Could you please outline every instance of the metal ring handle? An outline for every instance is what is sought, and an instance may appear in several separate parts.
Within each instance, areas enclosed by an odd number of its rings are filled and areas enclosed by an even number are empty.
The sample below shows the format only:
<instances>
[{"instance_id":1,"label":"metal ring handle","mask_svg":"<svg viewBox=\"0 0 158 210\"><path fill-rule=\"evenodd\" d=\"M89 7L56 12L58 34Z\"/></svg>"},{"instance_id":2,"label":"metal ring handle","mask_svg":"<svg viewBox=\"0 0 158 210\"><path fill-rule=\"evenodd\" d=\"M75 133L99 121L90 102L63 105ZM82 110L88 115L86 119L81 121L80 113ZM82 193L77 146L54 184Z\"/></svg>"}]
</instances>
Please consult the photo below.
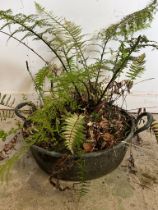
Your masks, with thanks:
<instances>
[{"instance_id":1,"label":"metal ring handle","mask_svg":"<svg viewBox=\"0 0 158 210\"><path fill-rule=\"evenodd\" d=\"M137 119L136 120L136 126L137 126L139 121L140 121L142 117L146 116L147 118L147 122L145 123L146 124L136 130L134 134L135 135L149 128L150 128L151 125L153 121L153 117L151 113L145 112L141 113L143 114L138 115Z\"/></svg>"},{"instance_id":2,"label":"metal ring handle","mask_svg":"<svg viewBox=\"0 0 158 210\"><path fill-rule=\"evenodd\" d=\"M30 106L32 108L32 112L36 111L37 109L35 105L36 104L34 104L31 102L23 102L19 104L15 107L15 114L25 122L26 121L27 121L26 117L20 113L20 109L26 106Z\"/></svg>"}]
</instances>

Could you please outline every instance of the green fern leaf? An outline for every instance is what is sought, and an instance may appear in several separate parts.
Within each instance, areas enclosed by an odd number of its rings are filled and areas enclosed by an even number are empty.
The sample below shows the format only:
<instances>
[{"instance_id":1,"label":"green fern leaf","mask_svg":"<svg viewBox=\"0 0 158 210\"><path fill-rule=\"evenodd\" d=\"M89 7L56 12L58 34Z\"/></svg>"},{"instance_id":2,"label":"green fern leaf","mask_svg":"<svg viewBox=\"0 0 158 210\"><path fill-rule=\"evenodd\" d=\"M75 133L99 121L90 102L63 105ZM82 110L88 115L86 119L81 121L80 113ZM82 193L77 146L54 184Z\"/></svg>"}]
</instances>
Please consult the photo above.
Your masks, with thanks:
<instances>
[{"instance_id":1,"label":"green fern leaf","mask_svg":"<svg viewBox=\"0 0 158 210\"><path fill-rule=\"evenodd\" d=\"M56 46L52 41L54 37L54 35L52 39L48 38L48 34L49 33L45 32L45 27L52 27L50 28L52 32L52 33L57 34L59 33L58 27L54 27L56 26L50 24L45 18L43 19L42 19L37 15L30 15L28 16L20 13L20 14L13 15L11 10L5 10L7 11L0 10L0 19L7 23L9 24L4 23L5 24L1 26L4 28L7 27L8 25L13 25L13 24L17 26L17 28L12 32L10 36L13 37L14 34L21 33L25 34L22 39L23 40L27 38L28 37L32 37L32 39L42 41L54 54L58 59L62 65L65 70L66 68L64 62L61 57L60 54L61 54L61 50L59 51L57 51L55 46ZM40 32L38 32L39 30L40 28ZM58 30L58 33L54 33L57 32ZM61 42L60 45L61 47Z\"/></svg>"},{"instance_id":2,"label":"green fern leaf","mask_svg":"<svg viewBox=\"0 0 158 210\"><path fill-rule=\"evenodd\" d=\"M158 144L158 121L154 120L151 126L152 131L153 131L156 138Z\"/></svg>"},{"instance_id":3,"label":"green fern leaf","mask_svg":"<svg viewBox=\"0 0 158 210\"><path fill-rule=\"evenodd\" d=\"M53 25L55 30L54 33L55 34L59 34L63 35L59 38L57 35L54 40L54 41L56 40L60 47L65 45L65 49L69 49L68 48L72 50L75 49L76 51L77 56L83 62L80 62L86 64L86 61L84 53L85 49L84 48L85 41L83 41L83 37L81 28L77 25L70 21L54 16L51 12L47 12L44 7L43 7L39 4L36 1L35 4L36 9L40 15L43 15L50 23L52 20L52 25ZM60 38L64 36L64 40L63 38ZM50 30L51 32L52 35L52 30ZM53 39L52 42L53 44ZM73 47L70 47L71 46Z\"/></svg>"},{"instance_id":4,"label":"green fern leaf","mask_svg":"<svg viewBox=\"0 0 158 210\"><path fill-rule=\"evenodd\" d=\"M83 197L88 191L89 186L89 182L86 179L86 167L84 158L82 158L83 152L81 151L80 150L77 154L77 156L80 158L77 160L78 174L79 182L80 186L79 184L79 188L78 192L80 197Z\"/></svg>"},{"instance_id":5,"label":"green fern leaf","mask_svg":"<svg viewBox=\"0 0 158 210\"><path fill-rule=\"evenodd\" d=\"M37 12L41 13L46 9L40 5L40 4L35 1L35 7L37 11Z\"/></svg>"},{"instance_id":6,"label":"green fern leaf","mask_svg":"<svg viewBox=\"0 0 158 210\"><path fill-rule=\"evenodd\" d=\"M38 71L38 72L35 76L35 83L38 90L39 88L40 92L43 88L44 83L47 77L50 72L50 70L49 66L46 66L44 67Z\"/></svg>"},{"instance_id":7,"label":"green fern leaf","mask_svg":"<svg viewBox=\"0 0 158 210\"><path fill-rule=\"evenodd\" d=\"M75 146L76 147L78 147L78 149L83 142L85 137L84 132L84 116L82 115L73 114L65 119L65 123L63 135L65 139L65 143L66 147L70 150L73 155L74 153Z\"/></svg>"},{"instance_id":8,"label":"green fern leaf","mask_svg":"<svg viewBox=\"0 0 158 210\"><path fill-rule=\"evenodd\" d=\"M137 77L141 76L141 75L145 70L144 63L145 65L145 53L144 53L139 56L135 58L134 59L132 63L128 72L127 73L127 77L131 79L132 81L136 79Z\"/></svg>"},{"instance_id":9,"label":"green fern leaf","mask_svg":"<svg viewBox=\"0 0 158 210\"><path fill-rule=\"evenodd\" d=\"M153 19L153 15L154 15L157 9L157 4L158 6L157 0L153 0L152 2L143 9L126 16L126 17L122 19L119 23L111 25L109 28L105 29L103 29L99 36L104 40L108 38L112 39L113 38L117 36L126 36L133 33L148 27L150 27L150 24Z\"/></svg>"},{"instance_id":10,"label":"green fern leaf","mask_svg":"<svg viewBox=\"0 0 158 210\"><path fill-rule=\"evenodd\" d=\"M23 156L24 156L29 149L30 147L29 143L28 145L25 145L18 150L20 151L17 151L17 153L13 155L10 159L6 160L6 162L0 165L0 179L3 183L3 181L8 181L9 179L9 173L10 171L18 160Z\"/></svg>"}]
</instances>

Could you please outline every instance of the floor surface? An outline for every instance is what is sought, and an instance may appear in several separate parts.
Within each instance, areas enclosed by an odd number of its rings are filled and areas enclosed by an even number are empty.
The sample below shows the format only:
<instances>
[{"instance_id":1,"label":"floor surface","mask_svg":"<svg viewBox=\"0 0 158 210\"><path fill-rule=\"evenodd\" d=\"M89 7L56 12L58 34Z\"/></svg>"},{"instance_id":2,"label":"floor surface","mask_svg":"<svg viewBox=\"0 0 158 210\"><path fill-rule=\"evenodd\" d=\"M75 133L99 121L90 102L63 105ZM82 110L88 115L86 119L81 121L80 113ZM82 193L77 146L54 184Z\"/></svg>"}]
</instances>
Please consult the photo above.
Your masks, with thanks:
<instances>
[{"instance_id":1,"label":"floor surface","mask_svg":"<svg viewBox=\"0 0 158 210\"><path fill-rule=\"evenodd\" d=\"M104 176L101 178L89 182L89 190L87 194L80 198L75 190L69 190L61 192L54 188L49 182L48 177L36 164L30 153L27 154L23 159L18 162L9 175L9 182L5 184L1 182L0 189L0 210L157 210L158 208L158 145L154 137L148 132L144 132L141 136L143 140L140 145L134 146L131 148L135 163L136 168L134 169L137 171L135 175L129 172L128 165L130 152L128 151L121 165L114 171L108 175ZM72 186L72 182L62 182L62 186ZM8 128L11 124L11 121L9 124L1 123L1 126ZM0 145L2 148L2 142Z\"/></svg>"}]
</instances>

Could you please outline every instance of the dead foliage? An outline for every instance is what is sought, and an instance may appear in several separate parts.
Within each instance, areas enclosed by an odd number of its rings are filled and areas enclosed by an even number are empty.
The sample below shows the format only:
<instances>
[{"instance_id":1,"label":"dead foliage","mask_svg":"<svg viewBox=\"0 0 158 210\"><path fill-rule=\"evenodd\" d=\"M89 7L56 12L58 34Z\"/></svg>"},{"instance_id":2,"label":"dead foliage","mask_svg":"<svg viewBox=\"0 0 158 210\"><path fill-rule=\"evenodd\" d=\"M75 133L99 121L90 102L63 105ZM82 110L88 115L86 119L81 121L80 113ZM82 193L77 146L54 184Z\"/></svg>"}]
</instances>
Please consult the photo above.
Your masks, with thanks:
<instances>
[{"instance_id":1,"label":"dead foliage","mask_svg":"<svg viewBox=\"0 0 158 210\"><path fill-rule=\"evenodd\" d=\"M87 131L86 136L86 140L84 144L83 143L83 148L85 152L89 152L106 149L112 147L124 139L128 134L130 129L129 128L130 125L128 117L124 114L123 114L121 109L116 106L109 105L108 103L104 102L89 116L87 116L86 125L87 125L86 130Z\"/></svg>"}]
</instances>

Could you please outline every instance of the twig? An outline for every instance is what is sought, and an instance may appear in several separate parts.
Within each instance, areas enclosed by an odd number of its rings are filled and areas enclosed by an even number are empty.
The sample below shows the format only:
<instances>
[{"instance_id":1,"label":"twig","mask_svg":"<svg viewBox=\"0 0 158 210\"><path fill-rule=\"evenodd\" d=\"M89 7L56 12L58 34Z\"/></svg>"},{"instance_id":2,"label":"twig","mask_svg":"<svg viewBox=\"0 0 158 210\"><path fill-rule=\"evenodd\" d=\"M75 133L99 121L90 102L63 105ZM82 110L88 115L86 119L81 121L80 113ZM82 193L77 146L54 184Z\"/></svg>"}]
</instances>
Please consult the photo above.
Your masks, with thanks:
<instances>
[{"instance_id":1,"label":"twig","mask_svg":"<svg viewBox=\"0 0 158 210\"><path fill-rule=\"evenodd\" d=\"M133 84L134 85L140 84L140 83L148 81L155 79L156 78L147 78L149 79L145 79Z\"/></svg>"},{"instance_id":2,"label":"twig","mask_svg":"<svg viewBox=\"0 0 158 210\"><path fill-rule=\"evenodd\" d=\"M143 148L140 146L138 146L132 143L129 143L125 141L122 141L120 142L128 145L131 145L138 149L142 150L142 151L147 153L150 154L151 154L149 151L149 149Z\"/></svg>"},{"instance_id":3,"label":"twig","mask_svg":"<svg viewBox=\"0 0 158 210\"><path fill-rule=\"evenodd\" d=\"M43 103L43 97L41 92L38 88L32 74L29 68L28 61L26 61L26 68L30 76L35 87L35 89L39 97L40 104L42 107Z\"/></svg>"},{"instance_id":4,"label":"twig","mask_svg":"<svg viewBox=\"0 0 158 210\"><path fill-rule=\"evenodd\" d=\"M100 58L100 65L103 61L104 55L106 47L107 44L110 38L109 36L106 40L102 49L102 52ZM101 66L98 70L98 71L95 83L95 87L97 87L99 77L101 69Z\"/></svg>"}]
</instances>

